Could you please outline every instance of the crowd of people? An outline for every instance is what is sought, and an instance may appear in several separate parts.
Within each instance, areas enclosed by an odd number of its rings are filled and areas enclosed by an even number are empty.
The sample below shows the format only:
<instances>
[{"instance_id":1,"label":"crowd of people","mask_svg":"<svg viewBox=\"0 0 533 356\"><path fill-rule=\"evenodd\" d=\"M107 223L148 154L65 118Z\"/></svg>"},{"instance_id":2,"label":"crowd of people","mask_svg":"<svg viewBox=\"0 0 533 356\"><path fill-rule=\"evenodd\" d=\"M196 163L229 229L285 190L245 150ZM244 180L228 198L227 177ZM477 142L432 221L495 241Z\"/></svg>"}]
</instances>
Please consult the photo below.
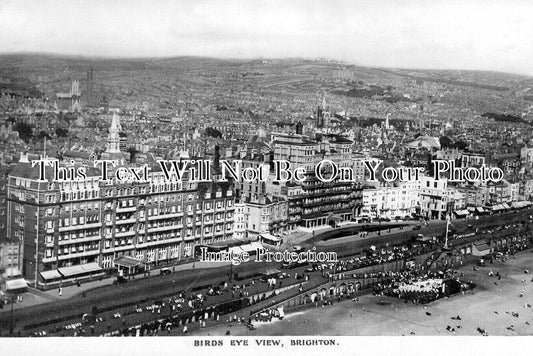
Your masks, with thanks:
<instances>
[{"instance_id":1,"label":"crowd of people","mask_svg":"<svg viewBox=\"0 0 533 356\"><path fill-rule=\"evenodd\" d=\"M385 295L400 298L418 304L425 304L436 300L446 295L443 285L446 280L455 280L463 289L463 286L454 275L455 271L451 270L429 271L412 271L390 272L387 277L377 284L373 289L373 294L383 296Z\"/></svg>"}]
</instances>

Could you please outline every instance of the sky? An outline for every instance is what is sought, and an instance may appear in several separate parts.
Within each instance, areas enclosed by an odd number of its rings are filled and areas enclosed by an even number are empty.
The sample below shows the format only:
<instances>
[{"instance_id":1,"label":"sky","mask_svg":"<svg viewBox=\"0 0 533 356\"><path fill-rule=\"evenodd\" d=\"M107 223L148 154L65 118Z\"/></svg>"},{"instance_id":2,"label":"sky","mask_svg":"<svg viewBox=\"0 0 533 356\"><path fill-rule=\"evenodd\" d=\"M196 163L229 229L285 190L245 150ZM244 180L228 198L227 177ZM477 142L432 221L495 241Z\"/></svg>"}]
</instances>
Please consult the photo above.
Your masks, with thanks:
<instances>
[{"instance_id":1,"label":"sky","mask_svg":"<svg viewBox=\"0 0 533 356\"><path fill-rule=\"evenodd\" d=\"M0 53L38 52L90 56L129 57L162 57L187 55L228 58L284 58L288 57L329 58L366 66L436 69L459 69L488 70L533 75L533 1L529 0L265 0L112 0L0 0Z\"/></svg>"}]
</instances>

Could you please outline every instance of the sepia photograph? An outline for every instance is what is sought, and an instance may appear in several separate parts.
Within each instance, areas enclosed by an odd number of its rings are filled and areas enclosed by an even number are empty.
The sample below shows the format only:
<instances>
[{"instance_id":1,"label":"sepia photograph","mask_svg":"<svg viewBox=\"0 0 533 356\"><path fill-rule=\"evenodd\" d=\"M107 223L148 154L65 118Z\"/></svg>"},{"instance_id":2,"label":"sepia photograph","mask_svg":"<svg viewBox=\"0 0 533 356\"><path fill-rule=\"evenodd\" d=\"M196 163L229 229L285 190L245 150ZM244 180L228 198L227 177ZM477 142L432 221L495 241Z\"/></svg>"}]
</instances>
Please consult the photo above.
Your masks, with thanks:
<instances>
[{"instance_id":1,"label":"sepia photograph","mask_svg":"<svg viewBox=\"0 0 533 356\"><path fill-rule=\"evenodd\" d=\"M533 2L524 0L372 0L160 0L43 0L0 0L0 348L53 344L87 346L139 353L153 347L180 345L180 351L278 353L348 352L360 342L372 344L359 352L373 355L388 342L430 346L425 336L444 346L459 339L464 353L483 346L488 355L502 350L488 345L528 343L533 332ZM132 345L113 337L138 337ZM384 354L398 354L389 347Z\"/></svg>"}]
</instances>

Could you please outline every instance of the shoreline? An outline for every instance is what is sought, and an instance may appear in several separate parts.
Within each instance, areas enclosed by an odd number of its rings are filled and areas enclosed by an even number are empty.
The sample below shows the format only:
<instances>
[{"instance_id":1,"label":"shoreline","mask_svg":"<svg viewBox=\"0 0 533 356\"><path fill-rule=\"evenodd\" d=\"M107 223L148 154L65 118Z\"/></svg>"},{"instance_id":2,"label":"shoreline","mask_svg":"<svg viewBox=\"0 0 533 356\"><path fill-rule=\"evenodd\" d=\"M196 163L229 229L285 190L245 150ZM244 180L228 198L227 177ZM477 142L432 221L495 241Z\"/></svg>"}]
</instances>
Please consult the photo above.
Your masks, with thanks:
<instances>
[{"instance_id":1,"label":"shoreline","mask_svg":"<svg viewBox=\"0 0 533 356\"><path fill-rule=\"evenodd\" d=\"M234 323L221 324L190 332L195 336L217 336L226 335L228 330L232 336L308 336L317 335L340 336L405 336L409 335L482 336L477 328L486 329L489 335L509 336L514 335L533 335L533 283L531 274L524 272L533 265L533 250L529 249L518 253L505 262L494 262L474 272L472 265L463 266L456 271L465 273L462 280L475 282L477 287L472 291L441 299L426 305L417 305L392 297L365 295L360 296L358 302L347 300L337 302L330 306L310 308L293 312L287 312L284 319L273 322L253 322L255 330L249 330L245 326ZM497 277L488 275L491 270L502 274L501 281Z\"/></svg>"}]
</instances>

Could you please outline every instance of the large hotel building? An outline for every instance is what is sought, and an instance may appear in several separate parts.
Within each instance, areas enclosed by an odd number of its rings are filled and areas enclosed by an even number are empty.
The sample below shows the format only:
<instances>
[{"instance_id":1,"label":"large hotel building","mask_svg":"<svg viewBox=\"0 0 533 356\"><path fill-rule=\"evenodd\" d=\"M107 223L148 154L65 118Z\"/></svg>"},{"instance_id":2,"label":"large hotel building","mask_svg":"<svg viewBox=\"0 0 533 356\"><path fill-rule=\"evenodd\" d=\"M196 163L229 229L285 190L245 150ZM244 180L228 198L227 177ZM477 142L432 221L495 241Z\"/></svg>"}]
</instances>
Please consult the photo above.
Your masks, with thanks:
<instances>
[{"instance_id":1,"label":"large hotel building","mask_svg":"<svg viewBox=\"0 0 533 356\"><path fill-rule=\"evenodd\" d=\"M321 182L314 173L315 164L327 158L342 167L353 166L352 151L353 142L337 135L320 134L311 139L301 134L301 128L296 134L276 134L271 141L268 154L245 158L246 165L256 166L261 163L254 160L288 160L296 167L305 167L308 171L305 181L300 183L290 182L276 185L272 180L247 184L217 181L197 183L184 178L180 181L168 181L158 165L154 162L145 181L122 183L115 180L102 181L100 169L88 168L83 179L53 181L53 167L45 166L46 180L39 180L40 168L23 159L10 171L7 183L7 236L20 244L22 276L36 288L51 288L63 283L73 283L77 280L102 276L106 270L117 268L126 273L133 273L139 266L148 271L154 265L173 263L194 257L196 246L213 244L233 238L257 238L264 233L279 234L298 228L310 229L351 220L361 207L362 191L360 182L335 180L330 182ZM120 121L113 115L106 150L100 158L114 161L117 166L122 166L126 160L120 149ZM62 163L62 167L74 170L79 163ZM236 218L235 213L236 196L240 199ZM213 160L217 168L218 156ZM42 159L57 161L54 157Z\"/></svg>"},{"instance_id":2,"label":"large hotel building","mask_svg":"<svg viewBox=\"0 0 533 356\"><path fill-rule=\"evenodd\" d=\"M91 174L84 180L60 182L39 181L38 168L28 163L19 163L10 175L8 185L8 235L22 242L23 267L22 272L27 281L33 281L36 287L48 285L51 280L90 274L105 269L113 268L115 259L121 256L127 256L149 265L181 260L192 257L195 244L209 244L231 238L233 230L234 195L230 183L218 182L209 183L167 182L161 172L152 172L150 182L135 184L110 184L102 183L98 174Z\"/></svg>"},{"instance_id":3,"label":"large hotel building","mask_svg":"<svg viewBox=\"0 0 533 356\"><path fill-rule=\"evenodd\" d=\"M234 209L235 199L231 184L226 182L195 183L187 180L168 182L157 166L152 167L146 182L119 184L113 181L100 181L100 170L87 169L87 178L80 180L52 181L52 167L45 167L47 180L39 181L39 167L27 162L20 162L9 175L7 187L7 203L8 210L7 233L13 240L22 242L22 274L34 287L43 288L56 286L60 283L103 274L103 270L116 267L118 260L129 266L141 265L148 267L162 263L173 262L193 257L194 246L200 244L210 244L231 238L233 233ZM112 128L117 126L115 121L111 127L106 158L117 159L119 154L115 147L119 142Z\"/></svg>"}]
</instances>

